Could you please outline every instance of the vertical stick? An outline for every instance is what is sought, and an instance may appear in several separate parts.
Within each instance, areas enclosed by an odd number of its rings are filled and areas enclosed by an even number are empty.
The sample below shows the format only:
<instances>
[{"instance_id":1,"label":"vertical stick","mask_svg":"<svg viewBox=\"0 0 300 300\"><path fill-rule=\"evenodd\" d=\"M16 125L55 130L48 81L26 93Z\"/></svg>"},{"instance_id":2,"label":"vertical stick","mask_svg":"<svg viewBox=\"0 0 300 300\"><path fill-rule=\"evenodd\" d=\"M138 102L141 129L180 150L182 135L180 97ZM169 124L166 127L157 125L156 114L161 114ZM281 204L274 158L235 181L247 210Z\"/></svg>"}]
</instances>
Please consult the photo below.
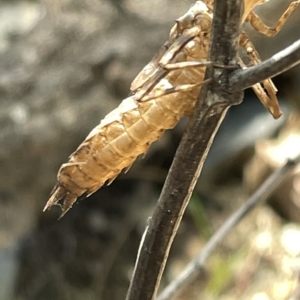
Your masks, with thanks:
<instances>
[{"instance_id":1,"label":"vertical stick","mask_svg":"<svg viewBox=\"0 0 300 300\"><path fill-rule=\"evenodd\" d=\"M171 245L195 185L199 177L202 167L215 135L229 107L240 103L242 99L242 91L232 95L226 92L228 71L221 69L207 68L206 77L216 79L212 84L202 87L201 92L194 111L182 140L178 148L155 210L147 228L141 245L134 272L127 295L126 300L151 300L155 298ZM213 32L211 53L208 59L223 65L235 64L237 51L240 22L241 0L215 0L215 13L213 25Z\"/></svg>"}]
</instances>

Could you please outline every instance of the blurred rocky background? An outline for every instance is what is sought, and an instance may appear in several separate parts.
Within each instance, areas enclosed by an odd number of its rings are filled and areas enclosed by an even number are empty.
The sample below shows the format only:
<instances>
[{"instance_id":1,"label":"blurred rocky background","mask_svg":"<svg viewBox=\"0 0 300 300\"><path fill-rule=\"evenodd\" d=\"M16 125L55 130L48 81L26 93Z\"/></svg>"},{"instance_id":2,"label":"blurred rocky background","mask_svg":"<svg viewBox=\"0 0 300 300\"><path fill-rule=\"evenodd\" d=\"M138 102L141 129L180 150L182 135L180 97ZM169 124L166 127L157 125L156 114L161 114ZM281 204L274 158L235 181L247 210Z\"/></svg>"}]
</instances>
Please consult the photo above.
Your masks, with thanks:
<instances>
[{"instance_id":1,"label":"blurred rocky background","mask_svg":"<svg viewBox=\"0 0 300 300\"><path fill-rule=\"evenodd\" d=\"M42 213L43 208L55 183L57 170L95 125L128 95L131 81L165 41L175 19L185 13L194 1L188 0L139 1L133 0L57 0L25 1L1 0L0 5L0 225L0 300L29 300L124 299L133 267L140 238L157 198L185 125L185 120L152 146L145 159L139 159L130 172L72 208L64 218L58 221L59 208ZM187 213L178 235L164 281L168 282L201 247L230 212L237 208L268 174L282 162L288 150L274 150L285 139L292 140L287 149L299 150L299 116L300 74L298 67L275 80L285 115L278 121L273 120L249 90L242 105L232 108L219 133L194 196L191 208ZM193 297L184 294L180 299L247 299L272 299L274 293L283 300L297 287L297 258L300 253L299 223L299 177L296 173L273 198L273 209L263 206L250 216L225 243L208 267L209 275L202 284L191 290ZM299 26L300 12L299 7L282 32L272 41L256 33L250 33L263 58L270 56L299 38ZM272 1L261 13L268 24L274 24L287 5L286 1ZM287 251L290 239L295 247Z\"/></svg>"}]
</instances>

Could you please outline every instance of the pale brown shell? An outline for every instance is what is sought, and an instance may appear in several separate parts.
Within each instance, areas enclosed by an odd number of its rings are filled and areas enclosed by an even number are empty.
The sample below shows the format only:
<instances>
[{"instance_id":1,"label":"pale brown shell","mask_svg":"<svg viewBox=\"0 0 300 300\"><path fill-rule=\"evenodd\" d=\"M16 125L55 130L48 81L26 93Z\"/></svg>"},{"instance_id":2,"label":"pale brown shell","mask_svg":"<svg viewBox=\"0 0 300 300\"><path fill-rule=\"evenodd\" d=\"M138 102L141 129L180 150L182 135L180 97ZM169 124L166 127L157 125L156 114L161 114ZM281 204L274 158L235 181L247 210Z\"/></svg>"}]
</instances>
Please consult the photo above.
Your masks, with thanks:
<instances>
[{"instance_id":1,"label":"pale brown shell","mask_svg":"<svg viewBox=\"0 0 300 300\"><path fill-rule=\"evenodd\" d=\"M74 153L70 155L69 161L61 166L57 178L58 182L45 208L46 209L55 204L61 205L63 214L70 208L77 198L83 195L89 196L100 188L103 184L112 182L123 169L127 170L140 154L146 153L151 143L158 139L166 129L173 128L182 116L190 114L193 108L200 89L199 82L203 81L205 67L178 69L169 71L160 66L162 60L172 63L183 61L193 61L206 58L208 50L212 16L205 4L198 1L187 14L180 18L172 29L170 35L170 40L163 46L158 55L149 63L155 67L151 72L147 72L147 68L142 71L134 81L132 87L135 94L123 101L120 106L107 115L96 128L95 127ZM190 84L186 91L168 93L164 95L165 91L170 91L176 86Z\"/></svg>"},{"instance_id":2,"label":"pale brown shell","mask_svg":"<svg viewBox=\"0 0 300 300\"><path fill-rule=\"evenodd\" d=\"M45 209L57 204L62 206L62 216L69 210L78 197L84 195L89 196L100 188L103 184L112 182L123 169L128 170L138 155L146 153L151 143L158 139L166 129L173 128L182 116L191 114L203 81L205 70L205 66L186 66L188 62L197 62L207 59L209 48L212 19L212 9L213 0L207 0L207 5L201 1L197 1L186 14L179 18L170 33L169 39L132 83L131 89L134 94L122 102L120 106L107 115L98 126L94 128L84 141L70 157L69 161L61 166L57 178L58 182L53 190L50 198L45 207ZM269 94L268 96L260 84L256 84L253 88L258 95L262 102L275 118L281 114L275 93L276 89L269 78L262 83ZM243 21L247 21L247 17L255 6L267 0L251 0L245 2ZM249 50L253 46L245 33L241 33L241 45ZM255 49L248 55L254 64L261 61ZM186 63L185 67L169 69L177 63Z\"/></svg>"}]
</instances>

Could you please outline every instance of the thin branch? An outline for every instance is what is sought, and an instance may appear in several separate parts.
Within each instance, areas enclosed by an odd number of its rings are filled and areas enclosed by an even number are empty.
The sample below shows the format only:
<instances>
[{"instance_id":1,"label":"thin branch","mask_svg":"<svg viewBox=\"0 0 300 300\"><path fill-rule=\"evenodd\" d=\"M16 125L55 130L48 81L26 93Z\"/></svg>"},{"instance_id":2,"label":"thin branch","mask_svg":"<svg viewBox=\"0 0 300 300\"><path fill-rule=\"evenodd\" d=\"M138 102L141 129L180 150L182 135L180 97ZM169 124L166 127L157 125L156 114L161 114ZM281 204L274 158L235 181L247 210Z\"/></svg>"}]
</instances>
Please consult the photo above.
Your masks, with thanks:
<instances>
[{"instance_id":1,"label":"thin branch","mask_svg":"<svg viewBox=\"0 0 300 300\"><path fill-rule=\"evenodd\" d=\"M168 300L172 299L177 295L204 271L204 266L206 261L216 248L235 227L238 223L254 209L257 205L266 200L269 196L280 184L294 169L300 162L300 155L296 159L290 160L282 167L270 175L256 192L249 198L245 204L241 206L238 210L231 215L215 233L201 251L187 266L184 271L165 288L156 300Z\"/></svg>"},{"instance_id":2,"label":"thin branch","mask_svg":"<svg viewBox=\"0 0 300 300\"><path fill-rule=\"evenodd\" d=\"M239 69L234 71L229 75L228 79L229 83L229 87L228 91L238 91L242 88L243 89L250 87L258 82L262 81L268 78L271 78L288 70L300 63L300 39L288 47L274 55L270 58L264 61L257 65L248 68L243 70Z\"/></svg>"},{"instance_id":3,"label":"thin branch","mask_svg":"<svg viewBox=\"0 0 300 300\"><path fill-rule=\"evenodd\" d=\"M242 101L243 93L229 94L218 83L220 78L227 75L227 70L207 68L206 78L218 78L218 80L202 87L200 96L181 142L175 156L157 205L143 238L127 297L126 300L150 300L155 298L171 245L192 192L200 174L202 167L215 135L229 107ZM225 65L236 63L236 59L240 21L240 11L241 1L215 0L211 52L209 60Z\"/></svg>"}]
</instances>

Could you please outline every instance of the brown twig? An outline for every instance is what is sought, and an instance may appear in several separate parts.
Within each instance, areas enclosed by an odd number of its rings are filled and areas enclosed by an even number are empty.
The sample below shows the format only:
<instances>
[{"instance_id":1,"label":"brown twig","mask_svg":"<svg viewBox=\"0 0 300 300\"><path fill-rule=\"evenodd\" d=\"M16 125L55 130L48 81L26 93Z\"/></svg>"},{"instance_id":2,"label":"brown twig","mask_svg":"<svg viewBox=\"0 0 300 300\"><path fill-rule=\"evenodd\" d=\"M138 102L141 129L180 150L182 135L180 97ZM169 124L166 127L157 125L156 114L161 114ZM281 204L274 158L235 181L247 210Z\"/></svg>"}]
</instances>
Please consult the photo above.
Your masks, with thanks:
<instances>
[{"instance_id":1,"label":"brown twig","mask_svg":"<svg viewBox=\"0 0 300 300\"><path fill-rule=\"evenodd\" d=\"M202 88L196 107L175 156L157 205L152 217L151 217L142 242L126 300L149 300L155 298L171 245L192 192L200 174L202 167L215 135L229 107L240 103L242 99L242 92L231 94L226 92L227 87L226 80L220 80L227 77L229 70L208 68L206 74L206 78L216 78L212 83ZM208 59L222 65L236 64L236 58L240 20L240 11L241 1L218 0L215 1L211 52Z\"/></svg>"},{"instance_id":2,"label":"brown twig","mask_svg":"<svg viewBox=\"0 0 300 300\"><path fill-rule=\"evenodd\" d=\"M201 251L187 266L178 277L171 282L170 285L165 288L156 300L168 300L172 299L182 291L186 287L198 276L203 272L206 261L216 248L235 227L242 219L246 216L259 204L266 200L271 193L275 190L286 177L300 162L300 154L296 159L290 160L283 166L279 169L271 174L254 194L236 211L226 220L210 239Z\"/></svg>"},{"instance_id":3,"label":"brown twig","mask_svg":"<svg viewBox=\"0 0 300 300\"><path fill-rule=\"evenodd\" d=\"M270 58L264 61L257 65L248 68L243 70L240 69L233 72L228 76L229 88L230 92L236 91L250 87L256 83L264 80L268 78L271 78L288 70L300 63L300 39L288 47L274 55Z\"/></svg>"}]
</instances>

